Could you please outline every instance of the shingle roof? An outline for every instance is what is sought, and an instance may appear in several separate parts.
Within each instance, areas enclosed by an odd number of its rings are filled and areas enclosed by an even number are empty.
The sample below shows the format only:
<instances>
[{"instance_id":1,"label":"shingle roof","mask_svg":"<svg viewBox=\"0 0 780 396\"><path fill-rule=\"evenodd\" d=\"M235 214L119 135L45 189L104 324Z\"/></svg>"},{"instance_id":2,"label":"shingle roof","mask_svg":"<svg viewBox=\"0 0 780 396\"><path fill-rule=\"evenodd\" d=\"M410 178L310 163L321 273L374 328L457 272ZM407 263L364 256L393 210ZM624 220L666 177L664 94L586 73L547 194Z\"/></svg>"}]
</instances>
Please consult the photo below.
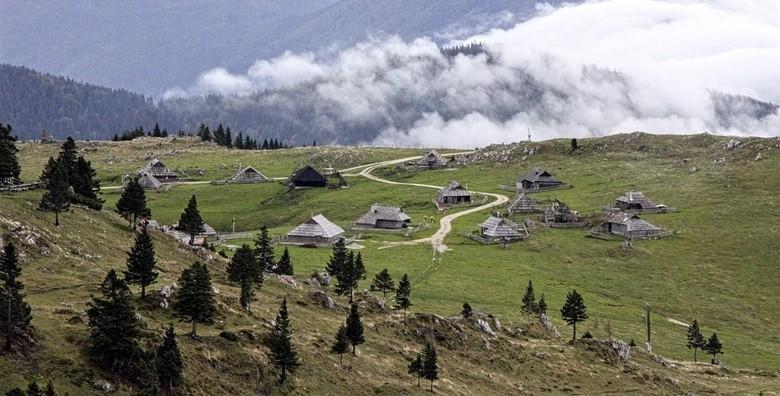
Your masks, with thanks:
<instances>
[{"instance_id":1,"label":"shingle roof","mask_svg":"<svg viewBox=\"0 0 780 396\"><path fill-rule=\"evenodd\" d=\"M269 179L264 175L260 172L251 166L247 166L241 170L235 175L230 179L230 182L236 182L259 181L268 181Z\"/></svg>"},{"instance_id":2,"label":"shingle roof","mask_svg":"<svg viewBox=\"0 0 780 396\"><path fill-rule=\"evenodd\" d=\"M322 215L318 214L295 228L288 233L287 236L308 237L320 237L328 239L339 236L344 233L343 229L330 221Z\"/></svg>"},{"instance_id":3,"label":"shingle roof","mask_svg":"<svg viewBox=\"0 0 780 396\"><path fill-rule=\"evenodd\" d=\"M471 195L469 191L464 188L459 182L455 181L451 181L448 186L441 189L438 193L439 196L467 196Z\"/></svg>"},{"instance_id":4,"label":"shingle roof","mask_svg":"<svg viewBox=\"0 0 780 396\"><path fill-rule=\"evenodd\" d=\"M660 230L660 228L644 220L640 219L637 215L633 214L629 214L622 212L612 215L605 223L610 223L621 224L626 225L628 232L637 231L643 231Z\"/></svg>"},{"instance_id":5,"label":"shingle roof","mask_svg":"<svg viewBox=\"0 0 780 396\"><path fill-rule=\"evenodd\" d=\"M551 183L556 182L560 183L552 174L545 170L540 168L534 168L524 175L518 178L518 182L526 181L534 183L542 181Z\"/></svg>"},{"instance_id":6,"label":"shingle roof","mask_svg":"<svg viewBox=\"0 0 780 396\"><path fill-rule=\"evenodd\" d=\"M519 193L512 201L509 206L509 211L524 210L533 210L538 209L538 204L525 193Z\"/></svg>"},{"instance_id":7,"label":"shingle roof","mask_svg":"<svg viewBox=\"0 0 780 396\"><path fill-rule=\"evenodd\" d=\"M161 187L162 183L156 178L151 174L144 172L138 179L138 183L142 188L147 189L156 189Z\"/></svg>"},{"instance_id":8,"label":"shingle roof","mask_svg":"<svg viewBox=\"0 0 780 396\"><path fill-rule=\"evenodd\" d=\"M432 149L426 154L421 157L417 162L418 165L432 166L442 166L447 164L446 159L434 149Z\"/></svg>"},{"instance_id":9,"label":"shingle roof","mask_svg":"<svg viewBox=\"0 0 780 396\"><path fill-rule=\"evenodd\" d=\"M138 174L148 173L156 177L169 177L176 176L176 173L167 168L159 159L154 159L138 172Z\"/></svg>"},{"instance_id":10,"label":"shingle roof","mask_svg":"<svg viewBox=\"0 0 780 396\"><path fill-rule=\"evenodd\" d=\"M495 238L500 238L504 237L509 238L515 238L522 237L522 234L519 232L517 224L505 218L499 218L491 215L487 220L483 222L480 226L483 230L483 235Z\"/></svg>"},{"instance_id":11,"label":"shingle roof","mask_svg":"<svg viewBox=\"0 0 780 396\"><path fill-rule=\"evenodd\" d=\"M371 206L368 212L363 215L355 222L356 224L375 225L378 220L392 221L403 222L411 220L407 214L403 212L401 208L397 207L386 206L376 203Z\"/></svg>"},{"instance_id":12,"label":"shingle roof","mask_svg":"<svg viewBox=\"0 0 780 396\"><path fill-rule=\"evenodd\" d=\"M638 205L643 209L652 209L661 207L665 206L656 203L647 198L642 192L625 192L624 195L617 198L616 201L627 204L631 204Z\"/></svg>"}]
</instances>

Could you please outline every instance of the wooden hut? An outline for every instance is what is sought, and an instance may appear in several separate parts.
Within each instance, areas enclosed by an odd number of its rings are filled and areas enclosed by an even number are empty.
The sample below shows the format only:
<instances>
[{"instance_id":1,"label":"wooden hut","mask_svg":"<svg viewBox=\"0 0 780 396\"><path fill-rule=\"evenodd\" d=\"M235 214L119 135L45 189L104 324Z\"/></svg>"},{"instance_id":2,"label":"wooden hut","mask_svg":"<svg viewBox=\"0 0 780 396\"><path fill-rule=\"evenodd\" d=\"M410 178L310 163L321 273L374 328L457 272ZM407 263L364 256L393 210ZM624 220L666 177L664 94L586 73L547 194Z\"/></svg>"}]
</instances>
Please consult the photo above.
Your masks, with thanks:
<instances>
[{"instance_id":1,"label":"wooden hut","mask_svg":"<svg viewBox=\"0 0 780 396\"><path fill-rule=\"evenodd\" d=\"M544 211L537 203L536 201L531 198L525 193L521 192L511 201L508 207L508 212L511 214L534 213L538 213Z\"/></svg>"},{"instance_id":2,"label":"wooden hut","mask_svg":"<svg viewBox=\"0 0 780 396\"><path fill-rule=\"evenodd\" d=\"M486 242L503 242L523 239L525 237L525 233L520 231L520 227L515 223L505 218L491 216L480 225L480 234Z\"/></svg>"},{"instance_id":3,"label":"wooden hut","mask_svg":"<svg viewBox=\"0 0 780 396\"><path fill-rule=\"evenodd\" d=\"M203 224L204 232L195 235L193 245L202 245L207 242L218 241L219 236L215 229L207 224ZM173 226L167 227L168 226L162 227L163 232L174 237L174 238L182 243L189 244L190 239L190 235L178 229L178 224L174 224Z\"/></svg>"},{"instance_id":4,"label":"wooden hut","mask_svg":"<svg viewBox=\"0 0 780 396\"><path fill-rule=\"evenodd\" d=\"M627 192L616 199L615 206L621 210L626 211L662 211L666 209L665 205L656 203L647 198L642 192Z\"/></svg>"},{"instance_id":5,"label":"wooden hut","mask_svg":"<svg viewBox=\"0 0 780 396\"><path fill-rule=\"evenodd\" d=\"M177 174L165 166L160 160L154 159L148 164L138 172L138 175L148 174L152 176L158 180L162 183L166 183L175 182L177 179Z\"/></svg>"},{"instance_id":6,"label":"wooden hut","mask_svg":"<svg viewBox=\"0 0 780 396\"><path fill-rule=\"evenodd\" d=\"M344 230L340 227L327 219L323 215L319 214L310 218L310 219L290 231L281 242L289 244L322 246L331 245L343 238Z\"/></svg>"},{"instance_id":7,"label":"wooden hut","mask_svg":"<svg viewBox=\"0 0 780 396\"><path fill-rule=\"evenodd\" d=\"M138 179L138 184L144 189L155 190L161 188L162 184L158 179L149 173L143 173Z\"/></svg>"},{"instance_id":8,"label":"wooden hut","mask_svg":"<svg viewBox=\"0 0 780 396\"><path fill-rule=\"evenodd\" d=\"M228 182L231 183L261 183L270 181L270 179L257 170L251 166L247 166L234 175Z\"/></svg>"},{"instance_id":9,"label":"wooden hut","mask_svg":"<svg viewBox=\"0 0 780 396\"><path fill-rule=\"evenodd\" d=\"M311 166L307 165L304 167L297 170L290 176L289 181L290 186L296 188L326 187L327 187L328 181L326 177Z\"/></svg>"},{"instance_id":10,"label":"wooden hut","mask_svg":"<svg viewBox=\"0 0 780 396\"><path fill-rule=\"evenodd\" d=\"M552 202L551 206L544 211L543 219L546 224L575 224L580 222L580 217L578 213L572 210L563 202L556 200Z\"/></svg>"},{"instance_id":11,"label":"wooden hut","mask_svg":"<svg viewBox=\"0 0 780 396\"><path fill-rule=\"evenodd\" d=\"M549 172L540 168L534 168L526 174L518 178L516 184L516 189L519 191L533 191L554 188L562 186L564 183L558 180Z\"/></svg>"},{"instance_id":12,"label":"wooden hut","mask_svg":"<svg viewBox=\"0 0 780 396\"><path fill-rule=\"evenodd\" d=\"M386 206L376 203L371 206L368 212L363 215L354 223L356 228L383 229L399 229L406 228L411 222L411 218L399 207Z\"/></svg>"},{"instance_id":13,"label":"wooden hut","mask_svg":"<svg viewBox=\"0 0 780 396\"><path fill-rule=\"evenodd\" d=\"M468 203L471 203L471 193L457 181L451 181L447 186L438 191L436 200L439 205L445 206Z\"/></svg>"},{"instance_id":14,"label":"wooden hut","mask_svg":"<svg viewBox=\"0 0 780 396\"><path fill-rule=\"evenodd\" d=\"M437 168L446 167L448 164L447 160L440 154L435 150L433 149L421 157L416 161L417 168L426 168L430 169Z\"/></svg>"},{"instance_id":15,"label":"wooden hut","mask_svg":"<svg viewBox=\"0 0 780 396\"><path fill-rule=\"evenodd\" d=\"M658 227L646 221L641 219L635 214L631 214L623 212L619 212L611 216L597 227L595 231L606 234L619 235L631 240L638 239L655 239L661 236L662 230Z\"/></svg>"}]
</instances>

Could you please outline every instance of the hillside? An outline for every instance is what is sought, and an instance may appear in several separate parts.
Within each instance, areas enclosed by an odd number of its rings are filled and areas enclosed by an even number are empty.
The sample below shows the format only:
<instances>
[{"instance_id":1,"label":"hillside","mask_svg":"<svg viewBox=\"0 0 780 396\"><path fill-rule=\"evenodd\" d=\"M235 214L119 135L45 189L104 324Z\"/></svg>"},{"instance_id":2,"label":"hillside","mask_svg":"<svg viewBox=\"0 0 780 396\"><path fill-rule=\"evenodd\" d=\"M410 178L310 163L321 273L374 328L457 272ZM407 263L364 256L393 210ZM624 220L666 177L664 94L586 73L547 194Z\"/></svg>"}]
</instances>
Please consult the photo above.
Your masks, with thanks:
<instances>
[{"instance_id":1,"label":"hillside","mask_svg":"<svg viewBox=\"0 0 780 396\"><path fill-rule=\"evenodd\" d=\"M218 291L220 322L200 328L198 341L185 336L186 324L176 324L186 366L185 389L189 394L425 394L405 369L426 338L433 338L439 351L440 377L435 390L443 394L687 394L773 394L780 388L778 327L776 245L780 237L777 172L780 166L780 139L736 139L708 135L668 136L634 134L579 140L579 150L570 155L568 140L491 146L460 158L457 168L426 171L410 170L393 165L376 169L374 175L397 182L442 185L455 178L472 190L512 195L497 185L509 183L533 166L545 167L575 188L535 194L538 199L557 197L588 216L625 191L640 191L676 209L673 213L643 215L650 221L677 233L661 240L635 241L631 250L620 249L620 243L587 238L581 229L552 229L536 224L529 239L503 248L479 245L461 235L476 228L489 213L472 214L456 219L440 260L432 261L429 244L391 245L387 242L410 242L404 236L363 233L360 242L368 271L365 289L375 273L387 267L395 279L408 272L413 284L411 316L405 326L400 312L381 309L378 294L361 296L367 338L358 357L345 357L346 369L338 368L338 356L328 353L336 329L346 315L346 298L333 296L338 307L328 310L311 297L314 287L305 282L312 272L323 268L331 251L291 247L296 287L270 276L257 295L253 315L243 312L235 299L239 289L225 278L226 261L215 254L198 257L161 233L153 232L161 275L150 291L155 296L194 260L206 260ZM132 238L125 221L111 211L119 193L105 188L106 207L101 213L76 207L62 217L63 227L53 228L52 216L35 210L40 191L0 195L0 234L21 244L25 288L33 313L38 344L28 356L2 356L0 366L4 386L21 386L31 379L52 380L59 390L77 394L98 394L92 384L100 378L115 382L104 370L89 363L85 352L88 330L79 315L109 268L121 269ZM279 236L313 213L321 213L345 228L374 202L405 206L415 222L424 216L440 217L431 204L433 189L380 183L356 175L359 169L347 171L350 187L342 190L306 190L291 196L280 183L249 185L188 184L148 194L153 217L163 224L175 222L191 194L197 194L204 219L220 231L229 231L234 217L237 231L253 231L265 223ZM151 158L158 157L193 181L221 180L230 176L239 163L253 165L269 177L280 177L306 162L343 169L422 154L421 150L327 147L255 152L229 150L191 140L146 138L131 142L78 142L81 151L96 167L107 188ZM622 362L611 348L597 341L568 342L570 331L557 314L567 291L576 288L584 297L591 317L577 329L605 340L608 326L615 338L643 342L642 312L645 302L653 307L653 355L632 347L630 361ZM283 295L289 299L294 338L304 363L289 385L279 388L262 339ZM721 358L726 368L691 362L692 354L685 346L685 323L697 318L707 336L716 330L726 350ZM533 318L520 314L520 297L529 279L546 298L560 339L542 329ZM57 153L57 144L19 144L24 181L35 181L46 158ZM160 326L176 321L171 312L135 299L145 325L143 344L157 344ZM466 300L497 334L479 331L475 321L457 316ZM244 240L228 240L216 250L226 252ZM224 330L238 335L238 342L218 336ZM131 388L120 382L118 394L130 394ZM429 228L413 236L421 239L434 231Z\"/></svg>"}]
</instances>

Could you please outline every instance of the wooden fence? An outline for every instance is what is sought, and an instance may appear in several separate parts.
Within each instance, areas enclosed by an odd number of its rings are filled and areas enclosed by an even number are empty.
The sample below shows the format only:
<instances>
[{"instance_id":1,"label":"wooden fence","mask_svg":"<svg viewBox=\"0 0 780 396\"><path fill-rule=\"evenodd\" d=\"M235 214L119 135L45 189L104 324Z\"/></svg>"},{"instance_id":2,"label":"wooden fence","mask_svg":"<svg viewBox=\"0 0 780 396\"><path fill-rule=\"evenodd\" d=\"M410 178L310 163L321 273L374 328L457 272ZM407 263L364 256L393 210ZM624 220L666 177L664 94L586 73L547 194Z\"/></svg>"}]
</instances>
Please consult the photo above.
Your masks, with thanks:
<instances>
[{"instance_id":1,"label":"wooden fence","mask_svg":"<svg viewBox=\"0 0 780 396\"><path fill-rule=\"evenodd\" d=\"M45 187L45 183L41 182L37 182L35 183L31 183L12 185L4 186L0 186L0 192L19 192L37 189Z\"/></svg>"}]
</instances>

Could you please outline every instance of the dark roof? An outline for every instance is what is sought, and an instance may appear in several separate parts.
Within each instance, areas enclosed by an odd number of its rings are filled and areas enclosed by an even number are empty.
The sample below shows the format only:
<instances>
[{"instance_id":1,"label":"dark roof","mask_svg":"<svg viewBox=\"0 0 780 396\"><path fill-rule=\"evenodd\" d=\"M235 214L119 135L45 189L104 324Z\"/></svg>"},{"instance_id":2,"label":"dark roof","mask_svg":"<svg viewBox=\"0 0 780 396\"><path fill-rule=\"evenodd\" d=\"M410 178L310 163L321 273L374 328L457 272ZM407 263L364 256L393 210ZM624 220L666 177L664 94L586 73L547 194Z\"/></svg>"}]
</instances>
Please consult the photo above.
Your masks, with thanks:
<instances>
[{"instance_id":1,"label":"dark roof","mask_svg":"<svg viewBox=\"0 0 780 396\"><path fill-rule=\"evenodd\" d=\"M176 173L167 168L159 159L154 159L138 172L139 175L146 173L150 174L157 178L164 177L166 178L171 177L175 177Z\"/></svg>"},{"instance_id":2,"label":"dark roof","mask_svg":"<svg viewBox=\"0 0 780 396\"><path fill-rule=\"evenodd\" d=\"M309 165L302 168L297 170L291 175L290 180L295 183L296 182L316 182L327 183L327 178L318 171Z\"/></svg>"},{"instance_id":3,"label":"dark roof","mask_svg":"<svg viewBox=\"0 0 780 396\"><path fill-rule=\"evenodd\" d=\"M386 206L376 203L371 206L370 210L358 219L354 224L367 225L375 225L377 221L383 220L387 221L404 222L412 220L410 218L401 208L397 207Z\"/></svg>"},{"instance_id":4,"label":"dark roof","mask_svg":"<svg viewBox=\"0 0 780 396\"><path fill-rule=\"evenodd\" d=\"M524 175L518 178L518 182L526 181L534 183L539 182L560 183L551 173L541 168L534 168Z\"/></svg>"}]
</instances>

